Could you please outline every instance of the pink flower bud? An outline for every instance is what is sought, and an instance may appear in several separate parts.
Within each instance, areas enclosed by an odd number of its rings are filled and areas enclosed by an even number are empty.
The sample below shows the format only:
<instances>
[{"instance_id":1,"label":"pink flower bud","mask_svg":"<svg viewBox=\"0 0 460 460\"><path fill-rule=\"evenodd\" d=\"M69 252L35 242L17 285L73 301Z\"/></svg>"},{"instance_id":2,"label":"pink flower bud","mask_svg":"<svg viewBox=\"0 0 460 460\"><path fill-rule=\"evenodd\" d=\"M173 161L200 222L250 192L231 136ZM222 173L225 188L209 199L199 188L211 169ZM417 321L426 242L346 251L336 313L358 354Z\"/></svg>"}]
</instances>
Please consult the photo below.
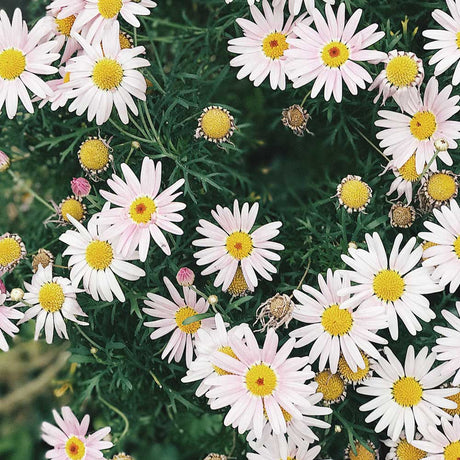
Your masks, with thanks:
<instances>
[{"instance_id":1,"label":"pink flower bud","mask_svg":"<svg viewBox=\"0 0 460 460\"><path fill-rule=\"evenodd\" d=\"M71 186L73 194L77 197L84 197L88 195L90 193L91 187L90 183L85 178L79 177L81 178L74 178L71 182Z\"/></svg>"},{"instance_id":2,"label":"pink flower bud","mask_svg":"<svg viewBox=\"0 0 460 460\"><path fill-rule=\"evenodd\" d=\"M179 285L184 286L190 286L194 283L195 276L194 272L190 269L186 267L182 267L178 272L176 276L176 279Z\"/></svg>"},{"instance_id":3,"label":"pink flower bud","mask_svg":"<svg viewBox=\"0 0 460 460\"><path fill-rule=\"evenodd\" d=\"M2 151L0 151L0 173L6 171L10 166L10 158Z\"/></svg>"},{"instance_id":4,"label":"pink flower bud","mask_svg":"<svg viewBox=\"0 0 460 460\"><path fill-rule=\"evenodd\" d=\"M6 294L7 290L6 291L6 287L2 280L0 280L0 294Z\"/></svg>"}]
</instances>

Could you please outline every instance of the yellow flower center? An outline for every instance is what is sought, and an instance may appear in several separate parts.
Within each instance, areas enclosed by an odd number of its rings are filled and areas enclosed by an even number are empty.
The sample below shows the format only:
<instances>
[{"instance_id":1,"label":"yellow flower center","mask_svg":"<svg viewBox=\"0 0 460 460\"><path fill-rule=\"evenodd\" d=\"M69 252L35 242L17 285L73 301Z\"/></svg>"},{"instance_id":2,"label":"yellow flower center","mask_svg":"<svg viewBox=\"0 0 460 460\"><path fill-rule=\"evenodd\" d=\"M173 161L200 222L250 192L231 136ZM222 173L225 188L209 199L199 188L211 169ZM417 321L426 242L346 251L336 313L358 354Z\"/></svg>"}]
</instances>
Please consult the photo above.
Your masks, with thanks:
<instances>
[{"instance_id":1,"label":"yellow flower center","mask_svg":"<svg viewBox=\"0 0 460 460\"><path fill-rule=\"evenodd\" d=\"M136 198L132 203L131 202L129 213L132 220L137 224L146 224L150 222L154 213L157 211L157 207L153 199L146 196Z\"/></svg>"},{"instance_id":2,"label":"yellow flower center","mask_svg":"<svg viewBox=\"0 0 460 460\"><path fill-rule=\"evenodd\" d=\"M347 334L351 330L353 323L353 319L351 314L348 310L344 309L340 309L338 305L334 304L325 309L322 315L321 323L323 327L326 332L333 336L341 336Z\"/></svg>"},{"instance_id":3,"label":"yellow flower center","mask_svg":"<svg viewBox=\"0 0 460 460\"><path fill-rule=\"evenodd\" d=\"M19 243L15 238L10 237L6 237L0 240L0 267L5 267L21 258L21 247Z\"/></svg>"},{"instance_id":4,"label":"yellow flower center","mask_svg":"<svg viewBox=\"0 0 460 460\"><path fill-rule=\"evenodd\" d=\"M265 363L261 363L252 366L246 373L245 380L247 389L255 396L264 397L271 395L277 387L277 377L275 371L266 364Z\"/></svg>"},{"instance_id":5,"label":"yellow flower center","mask_svg":"<svg viewBox=\"0 0 460 460\"><path fill-rule=\"evenodd\" d=\"M68 215L72 216L74 218L78 221L82 220L84 216L84 209L83 205L80 201L73 198L67 198L61 205L61 215L64 221L69 222Z\"/></svg>"},{"instance_id":6,"label":"yellow flower center","mask_svg":"<svg viewBox=\"0 0 460 460\"><path fill-rule=\"evenodd\" d=\"M133 48L133 46L130 35L126 33L121 31L119 34L120 48L123 49L128 49Z\"/></svg>"},{"instance_id":7,"label":"yellow flower center","mask_svg":"<svg viewBox=\"0 0 460 460\"><path fill-rule=\"evenodd\" d=\"M88 264L92 269L99 270L104 270L110 266L112 262L113 258L113 251L112 247L108 242L95 240L88 245L86 249L86 253L85 257Z\"/></svg>"},{"instance_id":8,"label":"yellow flower center","mask_svg":"<svg viewBox=\"0 0 460 460\"><path fill-rule=\"evenodd\" d=\"M435 115L429 111L420 111L415 114L412 118L410 122L410 131L413 136L420 141L428 139L436 132L437 127L437 123Z\"/></svg>"},{"instance_id":9,"label":"yellow flower center","mask_svg":"<svg viewBox=\"0 0 460 460\"><path fill-rule=\"evenodd\" d=\"M227 346L223 346L218 349L218 351L223 353L236 359L238 359L231 347ZM229 375L230 373L222 369L217 366L213 365L213 368L218 375Z\"/></svg>"},{"instance_id":10,"label":"yellow flower center","mask_svg":"<svg viewBox=\"0 0 460 460\"><path fill-rule=\"evenodd\" d=\"M334 41L324 46L321 56L324 63L328 66L334 68L340 67L342 65L348 60L350 53L349 49L343 42Z\"/></svg>"},{"instance_id":11,"label":"yellow flower center","mask_svg":"<svg viewBox=\"0 0 460 460\"><path fill-rule=\"evenodd\" d=\"M459 259L460 259L460 235L458 235L453 244L453 247L456 254Z\"/></svg>"},{"instance_id":12,"label":"yellow flower center","mask_svg":"<svg viewBox=\"0 0 460 460\"><path fill-rule=\"evenodd\" d=\"M281 411L286 422L290 422L292 419L292 415L288 412L282 407L280 406Z\"/></svg>"},{"instance_id":13,"label":"yellow flower center","mask_svg":"<svg viewBox=\"0 0 460 460\"><path fill-rule=\"evenodd\" d=\"M102 58L94 65L93 69L92 78L95 85L100 89L106 91L115 90L121 83L123 79L124 73L122 66L115 59L107 58Z\"/></svg>"},{"instance_id":14,"label":"yellow flower center","mask_svg":"<svg viewBox=\"0 0 460 460\"><path fill-rule=\"evenodd\" d=\"M447 460L458 460L459 457L460 459L460 441L456 441L447 445L444 450L444 459Z\"/></svg>"},{"instance_id":15,"label":"yellow flower center","mask_svg":"<svg viewBox=\"0 0 460 460\"><path fill-rule=\"evenodd\" d=\"M188 306L184 306L177 311L175 315L175 320L178 327L181 331L187 334L194 334L200 329L201 325L201 321L196 321L186 325L182 324L184 320L198 314L197 311L192 308Z\"/></svg>"},{"instance_id":16,"label":"yellow flower center","mask_svg":"<svg viewBox=\"0 0 460 460\"><path fill-rule=\"evenodd\" d=\"M241 296L248 290L248 286L243 274L242 269L238 266L233 279L227 291L229 293L233 296Z\"/></svg>"},{"instance_id":17,"label":"yellow flower center","mask_svg":"<svg viewBox=\"0 0 460 460\"><path fill-rule=\"evenodd\" d=\"M386 76L389 82L395 86L400 87L404 87L409 86L414 83L418 74L418 67L416 62L410 57L405 55L403 56L397 56L390 60L386 68Z\"/></svg>"},{"instance_id":18,"label":"yellow flower center","mask_svg":"<svg viewBox=\"0 0 460 460\"><path fill-rule=\"evenodd\" d=\"M226 244L226 248L229 254L234 258L238 260L242 260L250 255L253 248L253 245L251 236L244 232L238 231L231 234L227 237Z\"/></svg>"},{"instance_id":19,"label":"yellow flower center","mask_svg":"<svg viewBox=\"0 0 460 460\"><path fill-rule=\"evenodd\" d=\"M81 145L79 153L79 157L81 165L88 170L97 171L104 169L107 165L110 158L108 145L101 139L88 139Z\"/></svg>"},{"instance_id":20,"label":"yellow flower center","mask_svg":"<svg viewBox=\"0 0 460 460\"><path fill-rule=\"evenodd\" d=\"M218 140L223 139L228 135L230 131L232 126L232 122L230 117L227 112L219 108L209 108L203 115L201 119L201 128L206 136L209 138Z\"/></svg>"},{"instance_id":21,"label":"yellow flower center","mask_svg":"<svg viewBox=\"0 0 460 460\"><path fill-rule=\"evenodd\" d=\"M66 453L69 459L74 460L82 460L85 455L85 445L81 440L74 436L73 436L66 441L65 449Z\"/></svg>"},{"instance_id":22,"label":"yellow flower center","mask_svg":"<svg viewBox=\"0 0 460 460\"><path fill-rule=\"evenodd\" d=\"M456 40L457 48L460 49L460 31L458 32L457 32L456 36Z\"/></svg>"},{"instance_id":23,"label":"yellow flower center","mask_svg":"<svg viewBox=\"0 0 460 460\"><path fill-rule=\"evenodd\" d=\"M70 72L66 72L63 79L63 83L68 83L70 80Z\"/></svg>"},{"instance_id":24,"label":"yellow flower center","mask_svg":"<svg viewBox=\"0 0 460 460\"><path fill-rule=\"evenodd\" d=\"M412 377L402 377L393 384L392 392L395 402L401 406L406 407L412 407L416 405L421 401L423 394L423 389L419 382Z\"/></svg>"},{"instance_id":25,"label":"yellow flower center","mask_svg":"<svg viewBox=\"0 0 460 460\"><path fill-rule=\"evenodd\" d=\"M404 279L402 277L399 273L393 270L386 269L381 271L374 277L373 284L373 289L376 296L381 300L385 302L393 302L399 299L402 295L404 291L405 285Z\"/></svg>"},{"instance_id":26,"label":"yellow flower center","mask_svg":"<svg viewBox=\"0 0 460 460\"><path fill-rule=\"evenodd\" d=\"M365 207L370 197L369 189L367 185L363 182L357 179L350 179L343 183L340 191L339 196L343 202L345 206L351 209L358 210Z\"/></svg>"},{"instance_id":27,"label":"yellow flower center","mask_svg":"<svg viewBox=\"0 0 460 460\"><path fill-rule=\"evenodd\" d=\"M410 182L414 182L418 180L420 176L417 172L416 169L416 157L414 153L405 164L398 169L398 171L402 178L406 181Z\"/></svg>"},{"instance_id":28,"label":"yellow flower center","mask_svg":"<svg viewBox=\"0 0 460 460\"><path fill-rule=\"evenodd\" d=\"M417 448L410 444L408 442L406 439L402 439L396 448L396 455L398 460L420 460L426 458L426 452Z\"/></svg>"},{"instance_id":29,"label":"yellow flower center","mask_svg":"<svg viewBox=\"0 0 460 460\"><path fill-rule=\"evenodd\" d=\"M454 177L451 176L451 175L440 172L434 174L429 177L427 185L427 192L429 196L433 199L437 201L445 201L449 200L454 197L457 191L457 184Z\"/></svg>"},{"instance_id":30,"label":"yellow flower center","mask_svg":"<svg viewBox=\"0 0 460 460\"><path fill-rule=\"evenodd\" d=\"M268 58L273 59L278 59L284 55L284 51L288 49L289 45L286 40L286 35L279 32L273 32L265 37L262 43L262 48L264 53Z\"/></svg>"},{"instance_id":31,"label":"yellow flower center","mask_svg":"<svg viewBox=\"0 0 460 460\"><path fill-rule=\"evenodd\" d=\"M65 36L70 37L71 30L76 19L75 15L71 15L71 16L61 19L56 18L55 20L57 27L58 32Z\"/></svg>"},{"instance_id":32,"label":"yellow flower center","mask_svg":"<svg viewBox=\"0 0 460 460\"><path fill-rule=\"evenodd\" d=\"M26 60L25 56L22 51L12 48L10 48L0 52L0 78L7 80L13 80L17 78L24 72L26 65Z\"/></svg>"},{"instance_id":33,"label":"yellow flower center","mask_svg":"<svg viewBox=\"0 0 460 460\"><path fill-rule=\"evenodd\" d=\"M354 383L360 382L368 376L370 371L370 366L368 357L361 351L361 355L365 364L365 368L360 368L358 367L356 372L353 372L342 354L339 360L338 367L338 371L342 378L343 378L349 382Z\"/></svg>"},{"instance_id":34,"label":"yellow flower center","mask_svg":"<svg viewBox=\"0 0 460 460\"><path fill-rule=\"evenodd\" d=\"M351 448L348 454L350 460L374 460L376 457L373 448L372 451L368 450L365 446L358 442L355 443L356 452L358 453L354 454ZM367 447L371 448L371 445Z\"/></svg>"},{"instance_id":35,"label":"yellow flower center","mask_svg":"<svg viewBox=\"0 0 460 460\"><path fill-rule=\"evenodd\" d=\"M110 19L116 16L121 10L123 6L122 0L98 0L98 8L100 15L107 19Z\"/></svg>"},{"instance_id":36,"label":"yellow flower center","mask_svg":"<svg viewBox=\"0 0 460 460\"><path fill-rule=\"evenodd\" d=\"M325 370L315 375L315 380L318 384L316 392L323 394L324 401L328 402L332 402L336 401L344 394L345 390L345 384L342 378L337 374L332 374L329 370Z\"/></svg>"},{"instance_id":37,"label":"yellow flower center","mask_svg":"<svg viewBox=\"0 0 460 460\"><path fill-rule=\"evenodd\" d=\"M54 282L49 282L42 285L39 291L38 298L40 304L42 308L48 312L53 313L59 311L62 307L65 300L65 296L62 287L58 283Z\"/></svg>"},{"instance_id":38,"label":"yellow flower center","mask_svg":"<svg viewBox=\"0 0 460 460\"><path fill-rule=\"evenodd\" d=\"M452 416L459 415L460 415L460 388L459 390L456 394L446 397L446 399L448 399L456 403L457 405L457 407L453 409L442 409L446 412Z\"/></svg>"}]
</instances>

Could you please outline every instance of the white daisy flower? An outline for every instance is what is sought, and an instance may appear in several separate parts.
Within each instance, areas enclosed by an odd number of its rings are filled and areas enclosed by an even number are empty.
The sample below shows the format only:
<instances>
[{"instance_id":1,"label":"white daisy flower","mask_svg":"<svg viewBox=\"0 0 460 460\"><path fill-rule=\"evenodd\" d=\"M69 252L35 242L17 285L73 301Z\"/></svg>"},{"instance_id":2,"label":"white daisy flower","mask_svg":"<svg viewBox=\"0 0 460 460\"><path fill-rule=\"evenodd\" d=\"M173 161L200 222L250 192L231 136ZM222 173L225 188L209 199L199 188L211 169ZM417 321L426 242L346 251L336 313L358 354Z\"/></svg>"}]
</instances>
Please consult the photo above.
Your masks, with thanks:
<instances>
[{"instance_id":1,"label":"white daisy flower","mask_svg":"<svg viewBox=\"0 0 460 460\"><path fill-rule=\"evenodd\" d=\"M427 424L434 424L439 425L441 416L451 418L442 408L456 408L456 403L445 398L454 394L459 390L452 388L437 388L449 377L441 376L439 368L431 369L435 359L435 353L428 354L428 348L424 347L415 357L413 345L407 348L404 367L389 348L385 346L384 350L387 360L382 357L372 365L373 370L380 377L372 377L365 381L356 391L361 394L374 397L373 399L360 407L360 411L372 411L365 419L366 423L370 423L379 420L374 430L379 433L387 428L387 434L395 442L404 428L408 442L414 441L415 431Z\"/></svg>"},{"instance_id":2,"label":"white daisy flower","mask_svg":"<svg viewBox=\"0 0 460 460\"><path fill-rule=\"evenodd\" d=\"M428 268L435 267L432 273L432 277L443 287L449 285L450 292L454 293L460 285L460 208L457 202L452 200L450 206L442 206L440 210L434 208L433 213L439 224L427 221L423 223L430 232L423 232L419 233L419 237L429 242L435 243L435 245L426 249L423 254L424 258L423 265Z\"/></svg>"},{"instance_id":3,"label":"white daisy flower","mask_svg":"<svg viewBox=\"0 0 460 460\"><path fill-rule=\"evenodd\" d=\"M71 18L72 16L76 18L82 13L85 7L86 0L53 0L47 7L48 10L58 10L57 18L60 19ZM73 26L72 24L72 29L74 29Z\"/></svg>"},{"instance_id":4,"label":"white daisy flower","mask_svg":"<svg viewBox=\"0 0 460 460\"><path fill-rule=\"evenodd\" d=\"M338 292L342 289L350 288L350 283L347 277L342 277L339 272L327 269L327 282L320 273L318 277L319 291L308 285L302 285L303 292L295 290L294 295L299 303L294 309L293 318L308 325L292 331L289 336L299 339L294 347L302 347L313 342L309 355L311 364L319 358L319 370L323 371L329 361L332 373L337 373L341 352L349 366L354 373L360 368L365 368L365 363L360 350L377 359L380 355L372 343L387 344L387 340L377 335L374 331L388 327L387 320L384 310L378 305L361 308L352 307L345 309L341 308L342 303L348 299L350 295L339 296Z\"/></svg>"},{"instance_id":5,"label":"white daisy flower","mask_svg":"<svg viewBox=\"0 0 460 460\"><path fill-rule=\"evenodd\" d=\"M183 287L183 298L179 293L168 278L164 277L163 280L173 301L159 295L151 293L146 293L149 300L143 301L147 306L152 308L143 308L144 313L159 319L152 321L144 322L144 326L156 328L154 332L151 333L150 337L153 341L172 332L172 334L161 356L162 360L168 357L168 363L174 359L177 363L181 360L185 350L187 368L191 367L194 351L194 347L193 340L196 334L201 328L206 329L214 329L217 325L214 317L195 321L189 324L183 324L185 320L196 315L206 313L210 307L208 303L203 297L198 299L195 291L188 287Z\"/></svg>"},{"instance_id":6,"label":"white daisy flower","mask_svg":"<svg viewBox=\"0 0 460 460\"><path fill-rule=\"evenodd\" d=\"M19 329L10 319L20 319L24 317L23 313L13 307L8 307L4 304L8 296L0 291L0 350L7 351L9 350L9 346L5 338L4 333L12 337L19 331Z\"/></svg>"},{"instance_id":7,"label":"white daisy flower","mask_svg":"<svg viewBox=\"0 0 460 460\"><path fill-rule=\"evenodd\" d=\"M246 283L252 292L258 284L257 273L267 280L272 281L271 273L276 273L276 269L268 260L278 261L281 257L273 251L283 250L284 246L278 243L269 241L279 234L279 229L283 224L278 221L263 225L251 233L256 219L259 207L258 203L254 203L250 209L249 203L244 203L240 211L239 202L234 200L233 212L227 207L223 208L219 205L210 212L220 227L205 220L201 219L196 231L205 237L192 242L193 246L206 247L193 255L197 260L197 265L209 265L201 274L208 275L217 271L218 273L213 286L222 286L223 291L227 290L237 273L237 269L240 267Z\"/></svg>"},{"instance_id":8,"label":"white daisy flower","mask_svg":"<svg viewBox=\"0 0 460 460\"><path fill-rule=\"evenodd\" d=\"M73 286L70 280L66 278L52 276L52 266L49 265L45 268L40 265L37 271L32 277L31 284L24 282L24 285L27 291L24 295L23 300L30 306L18 324L21 324L35 317L37 318L36 323L34 340L37 340L42 329L45 328L45 337L48 344L52 344L54 329L59 337L68 339L68 335L64 318L74 322L80 325L88 325L88 323L78 320L76 316L87 316L78 304L76 294L83 291ZM23 307L27 305L21 302L14 307Z\"/></svg>"},{"instance_id":9,"label":"white daisy flower","mask_svg":"<svg viewBox=\"0 0 460 460\"><path fill-rule=\"evenodd\" d=\"M377 306L383 309L387 315L390 334L393 340L398 340L398 316L412 336L423 329L418 319L428 322L435 318L435 314L430 308L429 300L423 295L439 291L443 289L431 279L429 270L424 267L414 268L419 262L424 249L419 245L416 246L416 237L411 238L400 251L400 246L403 239L403 234L397 234L389 258L378 233L365 234L368 250L349 248L350 256L342 255L342 260L354 270L346 271L355 285L339 290L338 295L355 294L350 298L342 303L341 308L349 308L360 304L362 308Z\"/></svg>"},{"instance_id":10,"label":"white daisy flower","mask_svg":"<svg viewBox=\"0 0 460 460\"><path fill-rule=\"evenodd\" d=\"M384 460L421 460L426 458L426 452L422 450L417 448L412 444L409 443L406 438L404 429L397 440L388 439L383 441L384 445L390 448L390 450L386 456ZM421 439L421 435L417 432L413 440L417 440Z\"/></svg>"},{"instance_id":11,"label":"white daisy flower","mask_svg":"<svg viewBox=\"0 0 460 460\"><path fill-rule=\"evenodd\" d=\"M121 49L119 37L119 25L116 21L111 28L103 35L102 42L96 42L92 45L78 34L72 35L80 44L85 52L74 58L68 63L66 70L70 75L70 84L74 89L68 93L70 98L75 98L69 107L69 111L81 115L87 110L87 118L89 122L95 118L98 125L105 123L109 119L114 104L121 121L126 124L129 122L128 107L134 115L138 115L138 109L134 101L133 96L145 102L147 85L145 79L137 69L143 67L150 66L149 60L137 57L145 52L145 48L141 46L127 49Z\"/></svg>"}]
</instances>

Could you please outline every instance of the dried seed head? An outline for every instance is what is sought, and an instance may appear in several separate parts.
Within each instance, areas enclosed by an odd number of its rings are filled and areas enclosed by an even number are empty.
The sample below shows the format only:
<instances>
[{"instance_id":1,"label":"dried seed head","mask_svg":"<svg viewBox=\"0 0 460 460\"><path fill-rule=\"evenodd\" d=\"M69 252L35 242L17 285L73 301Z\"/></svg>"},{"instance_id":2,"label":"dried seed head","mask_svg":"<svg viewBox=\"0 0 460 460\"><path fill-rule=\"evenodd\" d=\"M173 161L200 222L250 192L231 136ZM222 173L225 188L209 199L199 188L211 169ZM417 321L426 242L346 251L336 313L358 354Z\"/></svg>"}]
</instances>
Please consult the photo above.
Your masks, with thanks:
<instances>
[{"instance_id":1,"label":"dried seed head","mask_svg":"<svg viewBox=\"0 0 460 460\"><path fill-rule=\"evenodd\" d=\"M210 453L203 459L206 460L227 460L227 456L222 454Z\"/></svg>"},{"instance_id":2,"label":"dried seed head","mask_svg":"<svg viewBox=\"0 0 460 460\"><path fill-rule=\"evenodd\" d=\"M264 331L268 328L272 328L276 329L283 325L287 328L289 323L292 318L292 314L294 309L294 304L289 296L285 294L281 294L277 293L276 295L270 298L262 304L259 307L256 312L256 319L255 324L259 321L262 327L259 331Z\"/></svg>"},{"instance_id":3,"label":"dried seed head","mask_svg":"<svg viewBox=\"0 0 460 460\"><path fill-rule=\"evenodd\" d=\"M311 117L305 109L297 104L295 104L283 110L281 119L283 124L291 129L295 135L299 136L303 136L307 131L309 134L313 134L307 128L307 123Z\"/></svg>"},{"instance_id":4,"label":"dried seed head","mask_svg":"<svg viewBox=\"0 0 460 460\"><path fill-rule=\"evenodd\" d=\"M416 215L415 208L409 205L407 205L401 202L392 205L389 214L390 219L390 223L392 227L405 228L411 227L415 220Z\"/></svg>"},{"instance_id":5,"label":"dried seed head","mask_svg":"<svg viewBox=\"0 0 460 460\"><path fill-rule=\"evenodd\" d=\"M54 263L54 258L53 254L49 251L45 249L42 248L38 250L37 254L33 256L32 263L32 269L33 273L36 273L40 264L41 265L45 268L49 265Z\"/></svg>"}]
</instances>

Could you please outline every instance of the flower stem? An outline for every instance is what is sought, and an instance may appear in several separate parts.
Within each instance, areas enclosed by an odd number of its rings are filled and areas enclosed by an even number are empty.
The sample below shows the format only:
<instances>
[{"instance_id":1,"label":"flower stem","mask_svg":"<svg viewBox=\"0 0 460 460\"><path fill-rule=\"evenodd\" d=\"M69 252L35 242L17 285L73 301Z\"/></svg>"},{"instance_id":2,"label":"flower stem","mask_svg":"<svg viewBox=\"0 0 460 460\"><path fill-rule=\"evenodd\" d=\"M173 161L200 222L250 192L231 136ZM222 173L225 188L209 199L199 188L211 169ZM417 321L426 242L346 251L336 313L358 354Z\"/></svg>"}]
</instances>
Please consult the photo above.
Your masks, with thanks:
<instances>
[{"instance_id":1,"label":"flower stem","mask_svg":"<svg viewBox=\"0 0 460 460\"><path fill-rule=\"evenodd\" d=\"M373 142L369 139L358 129L357 130L357 131L361 136L362 137L381 155L389 162L390 160Z\"/></svg>"},{"instance_id":2,"label":"flower stem","mask_svg":"<svg viewBox=\"0 0 460 460\"><path fill-rule=\"evenodd\" d=\"M109 408L116 413L123 419L125 426L123 431L118 439L117 443L121 441L128 432L130 424L128 419L124 413L119 409L107 401L100 395L100 391L97 387L98 398L101 402Z\"/></svg>"}]
</instances>

